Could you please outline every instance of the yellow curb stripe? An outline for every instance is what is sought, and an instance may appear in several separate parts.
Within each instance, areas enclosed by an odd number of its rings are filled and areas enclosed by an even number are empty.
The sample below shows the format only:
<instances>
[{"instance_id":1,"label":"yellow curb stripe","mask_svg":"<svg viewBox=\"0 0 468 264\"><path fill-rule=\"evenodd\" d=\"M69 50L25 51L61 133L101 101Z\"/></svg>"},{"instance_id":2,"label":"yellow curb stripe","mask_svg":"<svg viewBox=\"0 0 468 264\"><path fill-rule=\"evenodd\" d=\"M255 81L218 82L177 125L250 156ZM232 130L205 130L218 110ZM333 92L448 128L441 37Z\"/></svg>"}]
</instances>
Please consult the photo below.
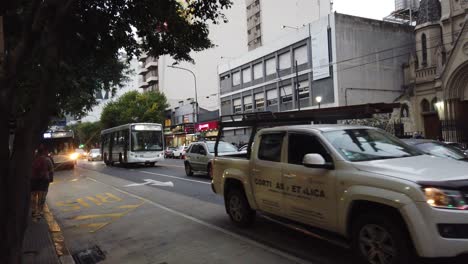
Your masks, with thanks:
<instances>
[{"instance_id":1,"label":"yellow curb stripe","mask_svg":"<svg viewBox=\"0 0 468 264\"><path fill-rule=\"evenodd\" d=\"M70 254L66 246L64 241L64 237L60 227L56 221L55 220L47 204L45 204L44 207L44 217L46 220L49 227L49 229L55 248L57 256L60 257L66 255L70 255Z\"/></svg>"}]
</instances>

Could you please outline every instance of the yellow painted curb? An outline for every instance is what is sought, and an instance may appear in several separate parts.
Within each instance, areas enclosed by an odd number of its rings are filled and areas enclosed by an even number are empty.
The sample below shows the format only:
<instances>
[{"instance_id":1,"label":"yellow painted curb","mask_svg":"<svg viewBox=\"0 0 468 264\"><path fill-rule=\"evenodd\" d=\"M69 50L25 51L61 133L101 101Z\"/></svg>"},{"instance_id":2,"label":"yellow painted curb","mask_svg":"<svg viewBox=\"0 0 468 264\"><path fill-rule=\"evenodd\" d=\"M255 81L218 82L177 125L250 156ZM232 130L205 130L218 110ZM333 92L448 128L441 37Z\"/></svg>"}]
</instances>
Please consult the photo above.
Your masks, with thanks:
<instances>
[{"instance_id":1,"label":"yellow painted curb","mask_svg":"<svg viewBox=\"0 0 468 264\"><path fill-rule=\"evenodd\" d=\"M63 256L65 256L70 255L70 254L66 246L64 241L64 237L60 227L53 217L53 215L46 204L44 208L44 217L46 220L48 224L49 228L55 248L57 254L59 258Z\"/></svg>"}]
</instances>

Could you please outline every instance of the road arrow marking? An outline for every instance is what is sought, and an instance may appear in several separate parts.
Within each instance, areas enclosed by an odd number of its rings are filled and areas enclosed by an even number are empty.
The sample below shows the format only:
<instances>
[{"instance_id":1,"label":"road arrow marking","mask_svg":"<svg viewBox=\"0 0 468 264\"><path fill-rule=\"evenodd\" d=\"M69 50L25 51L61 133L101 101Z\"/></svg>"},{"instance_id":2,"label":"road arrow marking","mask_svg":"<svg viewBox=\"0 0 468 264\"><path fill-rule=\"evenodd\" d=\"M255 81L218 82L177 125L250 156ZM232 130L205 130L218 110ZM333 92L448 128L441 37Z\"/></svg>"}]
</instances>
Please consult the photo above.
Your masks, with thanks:
<instances>
[{"instance_id":1,"label":"road arrow marking","mask_svg":"<svg viewBox=\"0 0 468 264\"><path fill-rule=\"evenodd\" d=\"M136 183L123 186L126 187L142 186L146 185L157 186L170 187L174 187L174 186L173 182L169 181L170 182L162 182L150 179L146 179L145 178L144 183Z\"/></svg>"}]
</instances>

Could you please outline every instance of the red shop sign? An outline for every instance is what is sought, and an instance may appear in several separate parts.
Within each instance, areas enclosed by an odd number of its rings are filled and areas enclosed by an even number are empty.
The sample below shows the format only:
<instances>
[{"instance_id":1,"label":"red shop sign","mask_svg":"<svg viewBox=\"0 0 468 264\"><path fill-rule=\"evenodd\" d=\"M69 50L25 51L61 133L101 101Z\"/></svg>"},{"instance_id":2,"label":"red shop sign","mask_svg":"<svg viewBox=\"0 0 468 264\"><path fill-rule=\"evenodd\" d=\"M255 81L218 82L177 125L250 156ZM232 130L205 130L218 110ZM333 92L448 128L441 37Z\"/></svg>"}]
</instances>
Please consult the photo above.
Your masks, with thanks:
<instances>
[{"instance_id":1,"label":"red shop sign","mask_svg":"<svg viewBox=\"0 0 468 264\"><path fill-rule=\"evenodd\" d=\"M197 125L197 131L202 131L218 129L218 121L210 121L212 122L201 123Z\"/></svg>"}]
</instances>

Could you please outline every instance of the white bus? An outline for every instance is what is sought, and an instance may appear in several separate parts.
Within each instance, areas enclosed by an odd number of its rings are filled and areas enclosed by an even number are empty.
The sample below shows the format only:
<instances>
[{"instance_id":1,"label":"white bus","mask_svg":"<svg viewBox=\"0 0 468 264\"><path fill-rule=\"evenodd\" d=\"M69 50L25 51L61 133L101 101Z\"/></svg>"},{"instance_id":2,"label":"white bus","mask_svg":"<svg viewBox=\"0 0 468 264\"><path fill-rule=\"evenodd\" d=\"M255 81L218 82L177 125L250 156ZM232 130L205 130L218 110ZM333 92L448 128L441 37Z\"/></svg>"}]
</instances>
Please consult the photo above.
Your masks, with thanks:
<instances>
[{"instance_id":1,"label":"white bus","mask_svg":"<svg viewBox=\"0 0 468 264\"><path fill-rule=\"evenodd\" d=\"M139 163L154 166L156 162L164 160L164 146L163 129L161 124L151 123L134 123L119 126L101 131L101 151L105 165L113 165L116 161L122 164Z\"/></svg>"}]
</instances>

